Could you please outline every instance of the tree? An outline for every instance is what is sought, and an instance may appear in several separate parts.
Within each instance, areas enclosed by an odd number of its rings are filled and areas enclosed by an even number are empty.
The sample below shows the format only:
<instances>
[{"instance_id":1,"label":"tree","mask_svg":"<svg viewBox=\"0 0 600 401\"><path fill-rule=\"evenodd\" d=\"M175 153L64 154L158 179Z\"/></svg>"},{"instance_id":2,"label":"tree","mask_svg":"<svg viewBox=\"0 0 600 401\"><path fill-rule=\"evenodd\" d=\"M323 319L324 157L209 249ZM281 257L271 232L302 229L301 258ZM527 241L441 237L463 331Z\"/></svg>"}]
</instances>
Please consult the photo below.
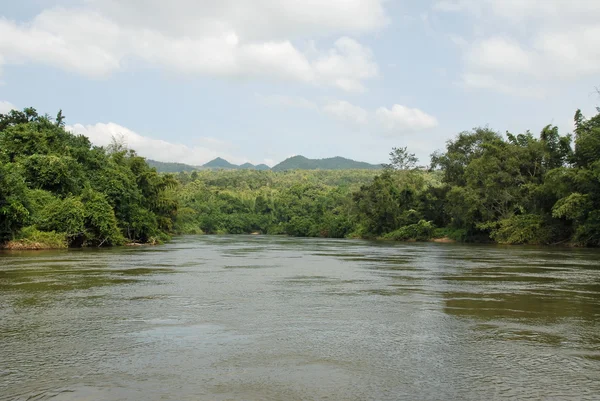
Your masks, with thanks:
<instances>
[{"instance_id":1,"label":"tree","mask_svg":"<svg viewBox=\"0 0 600 401\"><path fill-rule=\"evenodd\" d=\"M55 123L57 127L63 127L65 126L64 119L65 121L65 117L62 112L62 108L57 114Z\"/></svg>"},{"instance_id":2,"label":"tree","mask_svg":"<svg viewBox=\"0 0 600 401\"><path fill-rule=\"evenodd\" d=\"M389 155L390 157L390 164L384 164L384 169L397 170L409 170L414 169L418 162L418 158L412 153L408 153L407 147L402 148L393 148Z\"/></svg>"}]
</instances>

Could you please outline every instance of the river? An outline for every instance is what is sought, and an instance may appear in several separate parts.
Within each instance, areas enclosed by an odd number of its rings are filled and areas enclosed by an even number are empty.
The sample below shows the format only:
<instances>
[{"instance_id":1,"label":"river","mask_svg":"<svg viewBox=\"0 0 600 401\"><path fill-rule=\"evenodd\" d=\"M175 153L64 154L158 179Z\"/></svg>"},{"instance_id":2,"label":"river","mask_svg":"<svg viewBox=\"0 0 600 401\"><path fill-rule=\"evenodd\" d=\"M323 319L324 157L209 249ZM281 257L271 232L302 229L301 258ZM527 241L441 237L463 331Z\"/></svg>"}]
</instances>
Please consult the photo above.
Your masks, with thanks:
<instances>
[{"instance_id":1,"label":"river","mask_svg":"<svg viewBox=\"0 0 600 401\"><path fill-rule=\"evenodd\" d=\"M400 243L251 236L185 236L163 246L110 249L0 253L0 400L387 400L600 399L600 254L599 250L420 243Z\"/></svg>"}]
</instances>

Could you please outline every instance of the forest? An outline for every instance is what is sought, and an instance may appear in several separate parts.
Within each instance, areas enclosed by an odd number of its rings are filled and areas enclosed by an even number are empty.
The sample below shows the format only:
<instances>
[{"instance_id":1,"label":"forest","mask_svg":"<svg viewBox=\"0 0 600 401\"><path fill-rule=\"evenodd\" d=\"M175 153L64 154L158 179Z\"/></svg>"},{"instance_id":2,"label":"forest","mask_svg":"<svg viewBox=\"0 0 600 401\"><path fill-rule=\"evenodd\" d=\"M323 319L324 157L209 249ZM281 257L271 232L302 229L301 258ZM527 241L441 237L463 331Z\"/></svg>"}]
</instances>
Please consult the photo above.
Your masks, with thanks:
<instances>
[{"instance_id":1,"label":"forest","mask_svg":"<svg viewBox=\"0 0 600 401\"><path fill-rule=\"evenodd\" d=\"M573 134L561 135L557 127L548 125L539 133L501 134L488 128L478 128L460 133L448 141L445 148L432 154L429 168L417 167L419 160L404 147L392 149L389 163L380 170L304 170L274 171L246 170L207 170L169 174L159 173L134 151L117 141L106 147L93 146L86 137L66 132L62 110L53 118L28 108L0 116L0 242L3 247L13 249L119 245L162 242L175 234L261 234L309 237L385 239L401 241L425 241L438 238L450 241L549 245L600 246L600 113L587 119L577 110Z\"/></svg>"}]
</instances>

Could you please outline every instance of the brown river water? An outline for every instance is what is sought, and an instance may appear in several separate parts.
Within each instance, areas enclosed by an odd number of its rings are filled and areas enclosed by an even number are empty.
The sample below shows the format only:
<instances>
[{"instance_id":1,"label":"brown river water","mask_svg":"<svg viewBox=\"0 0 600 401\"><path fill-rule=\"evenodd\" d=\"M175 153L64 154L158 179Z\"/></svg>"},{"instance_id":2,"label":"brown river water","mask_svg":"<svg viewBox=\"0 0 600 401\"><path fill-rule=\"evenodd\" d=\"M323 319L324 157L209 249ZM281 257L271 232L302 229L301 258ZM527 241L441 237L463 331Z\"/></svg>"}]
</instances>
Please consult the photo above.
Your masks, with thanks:
<instances>
[{"instance_id":1,"label":"brown river water","mask_svg":"<svg viewBox=\"0 0 600 401\"><path fill-rule=\"evenodd\" d=\"M112 249L0 253L0 400L389 400L600 399L600 250L421 243L400 243L249 236L185 236L163 246Z\"/></svg>"}]
</instances>

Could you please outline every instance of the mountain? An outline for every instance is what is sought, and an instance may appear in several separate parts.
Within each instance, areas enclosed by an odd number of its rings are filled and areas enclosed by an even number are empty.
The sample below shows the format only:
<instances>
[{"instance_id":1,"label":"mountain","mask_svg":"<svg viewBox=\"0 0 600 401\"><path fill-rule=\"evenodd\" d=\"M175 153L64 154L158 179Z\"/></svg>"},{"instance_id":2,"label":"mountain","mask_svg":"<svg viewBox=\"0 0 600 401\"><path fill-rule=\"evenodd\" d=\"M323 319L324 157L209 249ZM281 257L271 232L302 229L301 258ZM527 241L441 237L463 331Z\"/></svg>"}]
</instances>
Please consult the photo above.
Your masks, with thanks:
<instances>
[{"instance_id":1,"label":"mountain","mask_svg":"<svg viewBox=\"0 0 600 401\"><path fill-rule=\"evenodd\" d=\"M198 167L185 164L181 163L175 163L161 162L149 159L146 160L149 166L156 168L157 172L162 173L192 172L199 169Z\"/></svg>"},{"instance_id":2,"label":"mountain","mask_svg":"<svg viewBox=\"0 0 600 401\"><path fill-rule=\"evenodd\" d=\"M204 168L213 169L238 169L239 167L240 166L236 165L230 163L224 159L219 157L216 158L201 166Z\"/></svg>"},{"instance_id":3,"label":"mountain","mask_svg":"<svg viewBox=\"0 0 600 401\"><path fill-rule=\"evenodd\" d=\"M241 165L236 165L231 163L219 157L207 163L202 166L203 169L235 169L258 170L270 170L269 166L265 164L254 165L248 162Z\"/></svg>"},{"instance_id":4,"label":"mountain","mask_svg":"<svg viewBox=\"0 0 600 401\"><path fill-rule=\"evenodd\" d=\"M241 165L236 165L231 163L224 159L219 157L201 166L194 166L181 163L171 163L163 162L147 159L148 164L156 169L159 173L168 173L189 172L207 169L218 169L237 170L241 169L252 170L259 170L263 171L268 170L278 171L295 170L313 170L317 169L328 170L367 169L380 169L382 165L375 165L363 162L360 162L341 157L337 157L321 159L309 159L303 156L294 156L285 160L272 168L265 164L254 165L250 163L245 163Z\"/></svg>"},{"instance_id":5,"label":"mountain","mask_svg":"<svg viewBox=\"0 0 600 401\"><path fill-rule=\"evenodd\" d=\"M303 156L293 156L283 161L272 168L273 171L300 170L312 170L316 169L329 170L365 169L379 169L383 166L371 164L364 162L360 162L341 157L336 157L321 159L309 159Z\"/></svg>"}]
</instances>

